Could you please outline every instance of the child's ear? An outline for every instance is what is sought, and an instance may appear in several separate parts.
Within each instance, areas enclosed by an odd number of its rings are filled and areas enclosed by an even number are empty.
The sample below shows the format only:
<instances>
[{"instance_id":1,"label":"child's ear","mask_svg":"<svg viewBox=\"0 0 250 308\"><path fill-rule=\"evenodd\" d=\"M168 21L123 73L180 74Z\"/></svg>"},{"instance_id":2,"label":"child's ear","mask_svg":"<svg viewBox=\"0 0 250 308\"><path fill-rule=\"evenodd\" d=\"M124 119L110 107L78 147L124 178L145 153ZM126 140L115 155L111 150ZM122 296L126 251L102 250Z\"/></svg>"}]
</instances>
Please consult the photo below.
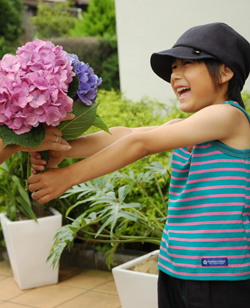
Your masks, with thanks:
<instances>
[{"instance_id":1,"label":"child's ear","mask_svg":"<svg viewBox=\"0 0 250 308\"><path fill-rule=\"evenodd\" d=\"M229 80L231 80L234 75L234 73L229 67L224 64L222 64L220 68L220 79L219 84L223 84L224 83L229 82Z\"/></svg>"}]
</instances>

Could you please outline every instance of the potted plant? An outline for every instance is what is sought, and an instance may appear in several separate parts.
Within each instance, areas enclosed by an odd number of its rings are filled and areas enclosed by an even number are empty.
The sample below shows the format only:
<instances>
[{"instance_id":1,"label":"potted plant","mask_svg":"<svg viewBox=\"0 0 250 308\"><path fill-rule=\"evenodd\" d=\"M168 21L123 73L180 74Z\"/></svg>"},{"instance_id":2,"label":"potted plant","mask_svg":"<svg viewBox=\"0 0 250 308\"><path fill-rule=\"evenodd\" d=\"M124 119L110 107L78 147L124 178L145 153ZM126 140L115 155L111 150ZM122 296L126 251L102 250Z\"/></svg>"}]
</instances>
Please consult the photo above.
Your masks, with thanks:
<instances>
[{"instance_id":1,"label":"potted plant","mask_svg":"<svg viewBox=\"0 0 250 308\"><path fill-rule=\"evenodd\" d=\"M111 248L107 255L106 261L109 266L114 265L112 257L119 244L130 243L135 242L152 243L160 246L161 238L167 216L167 191L169 185L169 173L168 171L171 161L170 157L168 167L164 168L160 163L154 162L145 168L146 172L140 172L137 177L131 169L128 175L119 172L115 172L109 175L75 186L66 192L61 198L65 198L76 194L78 201L71 207L67 210L66 217L76 207L85 203L90 207L82 214L71 222L71 224L63 226L56 234L54 243L48 260L53 259L53 266L56 267L60 259L60 257L65 247L71 248L74 244L74 240L78 239L89 242L107 243L111 243ZM150 254L113 268L113 273L117 287L121 302L123 308L140 307L157 307L156 288L157 274L137 273L129 270L136 264L148 258ZM138 194L137 187L142 193L142 202L133 202L134 196L131 196L132 187ZM153 198L146 192L151 189L154 193L157 189L158 194ZM131 224L135 230L133 234L128 234L127 230ZM117 183L124 184L124 180L126 184L117 189ZM129 290L133 291L134 295L128 294ZM158 249L153 254L158 256ZM163 188L166 190L165 195L163 193ZM131 283L136 281L136 291L135 288L135 283ZM147 292L147 288L152 289ZM144 291L140 294L139 290ZM143 282L139 282L141 278Z\"/></svg>"},{"instance_id":2,"label":"potted plant","mask_svg":"<svg viewBox=\"0 0 250 308\"><path fill-rule=\"evenodd\" d=\"M58 268L54 269L45 263L53 242L53 238L57 230L62 224L62 215L56 209L47 207L44 212L46 216L42 217L37 216L32 209L32 200L29 193L25 188L26 171L27 161L27 154L20 152L11 157L0 166L0 184L1 194L0 201L7 212L0 214L1 223L6 244L6 246L12 269L14 278L21 289L26 289L59 282L58 281Z\"/></svg>"}]
</instances>

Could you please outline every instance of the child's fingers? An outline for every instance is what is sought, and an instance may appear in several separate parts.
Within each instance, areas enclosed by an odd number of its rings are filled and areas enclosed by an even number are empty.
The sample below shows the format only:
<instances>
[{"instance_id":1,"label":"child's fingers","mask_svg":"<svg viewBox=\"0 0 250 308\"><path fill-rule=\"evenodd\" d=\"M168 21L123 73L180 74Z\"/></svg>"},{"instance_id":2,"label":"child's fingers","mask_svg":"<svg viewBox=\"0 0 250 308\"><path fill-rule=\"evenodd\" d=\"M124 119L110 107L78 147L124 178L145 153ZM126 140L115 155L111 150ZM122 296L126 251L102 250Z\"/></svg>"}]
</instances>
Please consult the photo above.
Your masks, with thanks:
<instances>
[{"instance_id":1,"label":"child's fingers","mask_svg":"<svg viewBox=\"0 0 250 308\"><path fill-rule=\"evenodd\" d=\"M37 171L44 171L45 169L45 167L41 165L39 165L31 164L31 166L32 170Z\"/></svg>"},{"instance_id":2,"label":"child's fingers","mask_svg":"<svg viewBox=\"0 0 250 308\"><path fill-rule=\"evenodd\" d=\"M40 204L47 202L58 197L64 193L69 187L69 185L67 181L65 181L65 176L63 176L63 171L60 171L63 169L51 169L43 173L32 175L30 176L28 180L30 184L29 187L30 191L32 191L32 198L37 200Z\"/></svg>"},{"instance_id":3,"label":"child's fingers","mask_svg":"<svg viewBox=\"0 0 250 308\"><path fill-rule=\"evenodd\" d=\"M41 159L42 157L40 153L36 152L30 152L30 157L31 155L30 159Z\"/></svg>"},{"instance_id":4,"label":"child's fingers","mask_svg":"<svg viewBox=\"0 0 250 308\"><path fill-rule=\"evenodd\" d=\"M43 167L48 163L46 161L42 159L41 155L37 152L32 153L31 151L30 156L30 158L31 168L36 171L42 171L46 168Z\"/></svg>"},{"instance_id":5,"label":"child's fingers","mask_svg":"<svg viewBox=\"0 0 250 308\"><path fill-rule=\"evenodd\" d=\"M71 120L75 118L75 115L72 113L67 113L66 117L63 119L61 120L64 121Z\"/></svg>"}]
</instances>

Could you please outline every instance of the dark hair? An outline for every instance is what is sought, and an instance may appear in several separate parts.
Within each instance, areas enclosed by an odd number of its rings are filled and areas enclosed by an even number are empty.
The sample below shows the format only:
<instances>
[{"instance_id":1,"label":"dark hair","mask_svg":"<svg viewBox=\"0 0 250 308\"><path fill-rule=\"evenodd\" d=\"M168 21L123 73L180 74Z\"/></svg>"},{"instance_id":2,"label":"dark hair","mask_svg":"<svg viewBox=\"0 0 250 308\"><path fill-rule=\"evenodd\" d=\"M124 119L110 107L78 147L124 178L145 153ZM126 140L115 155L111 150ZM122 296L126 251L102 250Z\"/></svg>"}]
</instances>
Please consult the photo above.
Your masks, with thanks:
<instances>
[{"instance_id":1,"label":"dark hair","mask_svg":"<svg viewBox=\"0 0 250 308\"><path fill-rule=\"evenodd\" d=\"M228 100L230 100L237 101L241 107L245 109L245 106L241 96L240 85L237 77L234 73L234 75L230 81L229 81L227 94L228 96ZM220 78L220 65L223 63L219 61L214 59L205 59L203 60L208 70L210 75L213 79L216 87L218 86Z\"/></svg>"}]
</instances>

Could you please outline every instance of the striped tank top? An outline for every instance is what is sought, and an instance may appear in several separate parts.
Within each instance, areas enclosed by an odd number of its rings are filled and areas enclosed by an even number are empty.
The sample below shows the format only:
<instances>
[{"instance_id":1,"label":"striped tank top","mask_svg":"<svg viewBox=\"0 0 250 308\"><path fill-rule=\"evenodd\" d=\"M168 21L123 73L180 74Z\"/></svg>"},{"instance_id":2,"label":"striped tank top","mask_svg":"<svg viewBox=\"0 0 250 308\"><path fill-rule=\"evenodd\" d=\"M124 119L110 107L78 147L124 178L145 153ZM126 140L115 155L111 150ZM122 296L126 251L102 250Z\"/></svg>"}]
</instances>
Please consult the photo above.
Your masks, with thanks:
<instances>
[{"instance_id":1,"label":"striped tank top","mask_svg":"<svg viewBox=\"0 0 250 308\"><path fill-rule=\"evenodd\" d=\"M240 150L229 147L218 141L213 141L195 145L191 153L185 148L174 150L169 197L169 205L168 218L165 226L161 243L158 266L160 270L176 278L195 280L239 280L250 279L250 257L249 253L250 243L250 149ZM250 122L250 118L246 111L235 102L229 101L224 103L232 105L243 111Z\"/></svg>"}]
</instances>

